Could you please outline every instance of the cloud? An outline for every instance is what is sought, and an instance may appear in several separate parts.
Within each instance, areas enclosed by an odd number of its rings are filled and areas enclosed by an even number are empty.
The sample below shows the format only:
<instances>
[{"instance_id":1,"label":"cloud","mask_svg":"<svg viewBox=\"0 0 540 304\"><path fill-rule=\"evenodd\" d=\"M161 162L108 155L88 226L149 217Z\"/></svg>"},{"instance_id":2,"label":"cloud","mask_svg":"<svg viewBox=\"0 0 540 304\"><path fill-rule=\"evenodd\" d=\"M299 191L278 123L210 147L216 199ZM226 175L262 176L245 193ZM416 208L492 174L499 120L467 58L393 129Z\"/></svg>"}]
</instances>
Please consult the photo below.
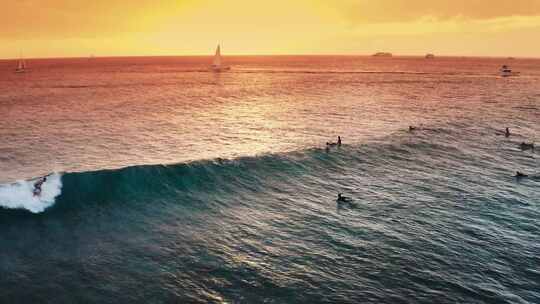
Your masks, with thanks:
<instances>
[{"instance_id":1,"label":"cloud","mask_svg":"<svg viewBox=\"0 0 540 304\"><path fill-rule=\"evenodd\" d=\"M241 54L332 53L367 53L380 49L396 50L396 52L413 53L431 48L439 53L459 53L459 49L475 51L481 54L493 54L497 51L529 55L539 54L540 44L536 38L540 24L540 0L276 0L266 1L242 0L5 0L0 11L0 43L3 47L1 56L18 56L18 50L23 48L28 56L73 56L91 53L120 55L169 54L206 54L219 40L225 44L227 52ZM505 50L519 42L520 49ZM468 47L477 41L476 48Z\"/></svg>"},{"instance_id":2,"label":"cloud","mask_svg":"<svg viewBox=\"0 0 540 304\"><path fill-rule=\"evenodd\" d=\"M405 36L414 35L434 34L455 33L459 33L463 34L474 33L480 34L483 33L506 32L540 27L540 16L509 16L505 17L499 17L487 19L467 19L463 17L458 17L442 19L427 17L420 18L412 21L376 23L371 23L355 27L350 30L350 33L363 36L386 35L401 35Z\"/></svg>"},{"instance_id":3,"label":"cloud","mask_svg":"<svg viewBox=\"0 0 540 304\"><path fill-rule=\"evenodd\" d=\"M459 17L465 19L489 19L508 16L529 16L540 15L540 0L513 0L509 1L489 0L375 0L343 0L335 2L340 4L340 11L346 18L349 22L356 23L391 22L399 22L415 20L427 16L429 16L440 19L449 19Z\"/></svg>"},{"instance_id":4,"label":"cloud","mask_svg":"<svg viewBox=\"0 0 540 304\"><path fill-rule=\"evenodd\" d=\"M14 39L65 38L89 38L117 33L130 32L142 32L151 29L152 20L158 20L162 11L181 8L184 4L193 3L195 0L163 0L158 2L153 0L94 0L90 1L62 0L47 0L43 1L25 0L16 0L2 5L0 12L0 40L9 38Z\"/></svg>"},{"instance_id":5,"label":"cloud","mask_svg":"<svg viewBox=\"0 0 540 304\"><path fill-rule=\"evenodd\" d=\"M292 0L255 1L251 0L108 0L12 0L2 4L0 15L0 39L92 38L99 36L113 36L117 34L156 32L163 29L168 23L186 24L194 28L208 28L209 24L215 23L225 27L236 24L242 29L249 28L253 31L262 28L288 27L291 31L304 29L306 24L318 23L334 30L336 24L354 27L362 24L415 22L429 18L440 20L483 20L513 16L529 16L540 15L540 0L513 0L509 1L489 0Z\"/></svg>"}]
</instances>

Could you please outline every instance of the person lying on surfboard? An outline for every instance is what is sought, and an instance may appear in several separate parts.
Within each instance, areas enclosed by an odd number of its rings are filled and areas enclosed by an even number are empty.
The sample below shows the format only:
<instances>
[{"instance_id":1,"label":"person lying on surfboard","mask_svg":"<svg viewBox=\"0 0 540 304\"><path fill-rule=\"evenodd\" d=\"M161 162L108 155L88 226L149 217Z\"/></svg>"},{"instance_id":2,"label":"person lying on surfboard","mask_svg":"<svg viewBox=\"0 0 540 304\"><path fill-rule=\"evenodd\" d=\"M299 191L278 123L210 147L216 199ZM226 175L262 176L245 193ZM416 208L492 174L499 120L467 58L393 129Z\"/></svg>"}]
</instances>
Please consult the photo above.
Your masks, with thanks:
<instances>
[{"instance_id":1,"label":"person lying on surfboard","mask_svg":"<svg viewBox=\"0 0 540 304\"><path fill-rule=\"evenodd\" d=\"M520 178L528 177L529 176L519 171L517 171L515 177L519 179Z\"/></svg>"},{"instance_id":2,"label":"person lying on surfboard","mask_svg":"<svg viewBox=\"0 0 540 304\"><path fill-rule=\"evenodd\" d=\"M520 149L524 151L529 150L533 150L534 152L534 143L528 143L522 142L520 145Z\"/></svg>"},{"instance_id":3,"label":"person lying on surfboard","mask_svg":"<svg viewBox=\"0 0 540 304\"><path fill-rule=\"evenodd\" d=\"M349 197L343 196L340 192L338 195L337 202L350 202L353 200Z\"/></svg>"}]
</instances>

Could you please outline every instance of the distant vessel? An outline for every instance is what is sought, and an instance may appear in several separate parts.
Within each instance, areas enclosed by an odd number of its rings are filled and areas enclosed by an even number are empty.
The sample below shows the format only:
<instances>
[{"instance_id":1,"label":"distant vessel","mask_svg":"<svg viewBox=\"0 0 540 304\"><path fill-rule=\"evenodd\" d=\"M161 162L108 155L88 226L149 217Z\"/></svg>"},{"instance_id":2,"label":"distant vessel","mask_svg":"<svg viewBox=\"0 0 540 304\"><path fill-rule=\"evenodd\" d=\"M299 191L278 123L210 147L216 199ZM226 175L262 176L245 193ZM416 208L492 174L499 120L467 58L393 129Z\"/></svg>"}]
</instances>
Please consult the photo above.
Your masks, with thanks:
<instances>
[{"instance_id":1,"label":"distant vessel","mask_svg":"<svg viewBox=\"0 0 540 304\"><path fill-rule=\"evenodd\" d=\"M392 53L386 52L378 52L373 55L371 56L376 57L391 57L393 56Z\"/></svg>"},{"instance_id":2,"label":"distant vessel","mask_svg":"<svg viewBox=\"0 0 540 304\"><path fill-rule=\"evenodd\" d=\"M222 64L221 53L220 49L220 45L218 44L213 61L213 63L210 67L210 69L214 72L220 72L230 70L230 67L224 66Z\"/></svg>"},{"instance_id":3,"label":"distant vessel","mask_svg":"<svg viewBox=\"0 0 540 304\"><path fill-rule=\"evenodd\" d=\"M435 55L433 54L426 54L425 57L425 59L434 59L435 57Z\"/></svg>"},{"instance_id":4,"label":"distant vessel","mask_svg":"<svg viewBox=\"0 0 540 304\"><path fill-rule=\"evenodd\" d=\"M503 77L517 76L521 73L520 72L516 72L511 69L510 68L508 65L503 65L500 69L500 75Z\"/></svg>"},{"instance_id":5,"label":"distant vessel","mask_svg":"<svg viewBox=\"0 0 540 304\"><path fill-rule=\"evenodd\" d=\"M15 70L15 73L22 73L26 72L26 62L23 58L19 59L17 67Z\"/></svg>"}]
</instances>

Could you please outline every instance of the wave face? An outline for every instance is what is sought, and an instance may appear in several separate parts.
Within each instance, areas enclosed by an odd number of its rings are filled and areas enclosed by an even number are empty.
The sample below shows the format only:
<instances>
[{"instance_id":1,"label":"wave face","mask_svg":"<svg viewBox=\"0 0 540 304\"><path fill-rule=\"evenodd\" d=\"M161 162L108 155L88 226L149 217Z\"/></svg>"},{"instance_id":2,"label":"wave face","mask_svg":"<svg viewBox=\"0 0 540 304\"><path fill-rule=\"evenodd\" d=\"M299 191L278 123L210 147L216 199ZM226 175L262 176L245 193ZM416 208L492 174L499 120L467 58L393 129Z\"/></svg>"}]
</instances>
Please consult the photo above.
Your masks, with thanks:
<instances>
[{"instance_id":1,"label":"wave face","mask_svg":"<svg viewBox=\"0 0 540 304\"><path fill-rule=\"evenodd\" d=\"M326 191L331 188L346 190L352 187L335 181L341 172L350 178L352 184L364 183L380 174L392 176L392 183L383 185L385 191L394 191L397 184L409 185L408 177L424 182L426 177L433 178L430 182L432 191L445 191L447 180L472 193L474 189L469 189L467 183L490 188L490 183L502 179L505 188L512 181L510 167L513 162L479 150L486 144L481 141L468 143L468 147L453 144L459 140L459 135L445 128L424 128L424 132L417 134L397 133L380 141L362 145L346 145L342 148L334 148L329 151L317 148L285 153L270 154L232 159L217 159L165 165L141 165L115 169L82 172L54 173L44 185L42 196L33 196L32 192L35 179L0 185L0 206L9 209L25 209L33 213L39 213L55 206L59 210L70 209L102 204L111 204L161 201L187 204L194 199L210 199L220 196L243 196L247 192L265 192L270 184L273 188L275 183L294 182L298 179L313 181L305 192L317 191L321 187ZM527 180L533 182L538 180L538 176L532 173ZM414 189L399 194L414 197ZM490 169L482 174L482 181L477 180L480 170ZM440 172L436 175L429 171L436 167ZM478 158L483 159L481 169L476 162ZM430 141L433 136L440 138L437 143ZM527 154L518 156L527 162ZM508 143L509 147L516 144Z\"/></svg>"},{"instance_id":2,"label":"wave face","mask_svg":"<svg viewBox=\"0 0 540 304\"><path fill-rule=\"evenodd\" d=\"M231 160L221 159L166 165L144 165L128 167L120 169L54 174L44 183L41 196L33 196L33 185L36 179L21 181L11 184L0 185L0 206L9 209L25 209L33 213L39 213L52 206L57 201L61 204L60 208L75 207L78 203L88 205L107 202L115 202L121 200L133 201L188 196L194 193L225 192L233 193L240 192L244 189L255 189L262 185L262 180L270 176L274 178L285 175L298 174L312 168L319 168L327 160L332 158L323 150L319 149L313 149L306 152L289 153L251 157L245 157Z\"/></svg>"},{"instance_id":3,"label":"wave face","mask_svg":"<svg viewBox=\"0 0 540 304\"><path fill-rule=\"evenodd\" d=\"M61 194L62 186L62 178L61 174L56 173L49 176L46 181L42 186L42 191L40 196L34 196L33 192L35 180L23 181L19 181L15 183L0 185L0 207L11 209L25 209L33 213L38 213L42 212L47 208L51 206L55 203L55 199Z\"/></svg>"}]
</instances>

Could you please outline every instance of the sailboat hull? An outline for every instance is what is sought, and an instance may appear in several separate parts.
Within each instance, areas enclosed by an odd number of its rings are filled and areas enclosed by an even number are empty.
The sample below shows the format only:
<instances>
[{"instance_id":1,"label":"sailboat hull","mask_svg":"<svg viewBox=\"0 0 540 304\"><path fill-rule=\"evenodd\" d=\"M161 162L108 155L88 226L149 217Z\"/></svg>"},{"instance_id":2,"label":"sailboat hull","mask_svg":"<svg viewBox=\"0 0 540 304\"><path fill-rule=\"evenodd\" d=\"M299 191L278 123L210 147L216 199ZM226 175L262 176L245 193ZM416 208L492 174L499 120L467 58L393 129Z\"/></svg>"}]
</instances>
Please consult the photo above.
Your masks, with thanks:
<instances>
[{"instance_id":1,"label":"sailboat hull","mask_svg":"<svg viewBox=\"0 0 540 304\"><path fill-rule=\"evenodd\" d=\"M211 66L210 69L210 71L218 73L221 72L229 71L232 68L228 67L221 67Z\"/></svg>"},{"instance_id":2,"label":"sailboat hull","mask_svg":"<svg viewBox=\"0 0 540 304\"><path fill-rule=\"evenodd\" d=\"M520 72L508 72L504 71L500 73L500 76L503 77L508 77L519 76L520 74Z\"/></svg>"},{"instance_id":3,"label":"sailboat hull","mask_svg":"<svg viewBox=\"0 0 540 304\"><path fill-rule=\"evenodd\" d=\"M26 72L26 62L22 59L21 58L18 62L17 68L15 69L15 73L22 73Z\"/></svg>"}]
</instances>

